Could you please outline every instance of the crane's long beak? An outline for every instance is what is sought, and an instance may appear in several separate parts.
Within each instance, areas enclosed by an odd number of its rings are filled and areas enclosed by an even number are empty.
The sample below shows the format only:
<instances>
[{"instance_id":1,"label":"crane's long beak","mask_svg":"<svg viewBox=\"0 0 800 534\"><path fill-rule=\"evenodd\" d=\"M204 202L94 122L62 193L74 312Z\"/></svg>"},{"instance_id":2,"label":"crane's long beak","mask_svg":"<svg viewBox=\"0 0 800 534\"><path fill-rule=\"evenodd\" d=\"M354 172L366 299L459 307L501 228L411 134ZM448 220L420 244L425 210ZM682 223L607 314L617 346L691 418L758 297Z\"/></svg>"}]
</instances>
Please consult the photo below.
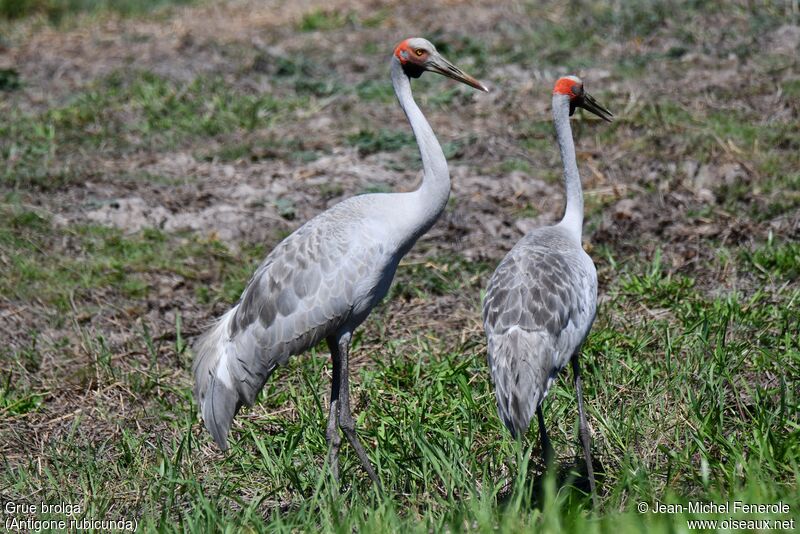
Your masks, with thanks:
<instances>
[{"instance_id":1,"label":"crane's long beak","mask_svg":"<svg viewBox=\"0 0 800 534\"><path fill-rule=\"evenodd\" d=\"M432 71L461 82L484 92L488 92L488 88L475 78L467 74L444 58L440 55L436 54L431 57L425 69Z\"/></svg>"},{"instance_id":2,"label":"crane's long beak","mask_svg":"<svg viewBox=\"0 0 800 534\"><path fill-rule=\"evenodd\" d=\"M611 122L613 119L613 114L597 102L592 96L585 92L582 97L576 102L576 105L585 109L596 115L607 122Z\"/></svg>"}]
</instances>

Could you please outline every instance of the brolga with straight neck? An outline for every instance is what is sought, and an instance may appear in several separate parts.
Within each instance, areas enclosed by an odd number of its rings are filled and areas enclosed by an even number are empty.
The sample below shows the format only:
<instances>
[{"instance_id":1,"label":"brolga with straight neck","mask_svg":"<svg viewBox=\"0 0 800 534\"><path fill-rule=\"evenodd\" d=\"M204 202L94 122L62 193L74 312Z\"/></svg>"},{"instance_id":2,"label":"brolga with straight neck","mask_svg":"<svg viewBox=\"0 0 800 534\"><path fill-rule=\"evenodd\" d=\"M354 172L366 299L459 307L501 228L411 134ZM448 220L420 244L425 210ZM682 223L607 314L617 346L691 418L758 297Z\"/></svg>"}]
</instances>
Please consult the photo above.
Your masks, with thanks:
<instances>
[{"instance_id":1,"label":"brolga with straight neck","mask_svg":"<svg viewBox=\"0 0 800 534\"><path fill-rule=\"evenodd\" d=\"M500 263L490 280L483 306L483 319L487 342L489 369L494 383L499 415L513 436L521 438L527 430L535 411L538 419L543 458L548 466L553 462L553 451L546 432L541 404L558 373L570 361L572 365L578 404L580 434L592 497L596 504L595 482L590 451L589 430L584 410L578 355L595 317L597 300L597 279L595 266L582 247L583 197L569 117L580 106L610 122L613 115L585 92L581 80L574 75L558 79L553 91L553 118L563 166L566 197L565 213L558 224L533 230L517 243Z\"/></svg>"},{"instance_id":2,"label":"brolga with straight neck","mask_svg":"<svg viewBox=\"0 0 800 534\"><path fill-rule=\"evenodd\" d=\"M226 449L232 421L242 405L251 406L270 375L291 356L304 352L325 339L330 349L333 369L326 438L328 442L330 470L336 480L339 474L340 429L354 449L368 475L378 487L380 482L355 431L349 397L348 352L353 332L387 293L400 260L419 238L434 224L446 205L450 190L448 167L440 144L412 96L410 81L426 71L436 72L481 90L487 90L482 84L443 58L428 40L413 37L398 44L391 58L391 77L395 92L416 137L424 171L421 186L413 192L359 195L345 200L310 220L276 246L256 270L237 303L201 336L194 346L194 391L206 427L220 448Z\"/></svg>"}]
</instances>

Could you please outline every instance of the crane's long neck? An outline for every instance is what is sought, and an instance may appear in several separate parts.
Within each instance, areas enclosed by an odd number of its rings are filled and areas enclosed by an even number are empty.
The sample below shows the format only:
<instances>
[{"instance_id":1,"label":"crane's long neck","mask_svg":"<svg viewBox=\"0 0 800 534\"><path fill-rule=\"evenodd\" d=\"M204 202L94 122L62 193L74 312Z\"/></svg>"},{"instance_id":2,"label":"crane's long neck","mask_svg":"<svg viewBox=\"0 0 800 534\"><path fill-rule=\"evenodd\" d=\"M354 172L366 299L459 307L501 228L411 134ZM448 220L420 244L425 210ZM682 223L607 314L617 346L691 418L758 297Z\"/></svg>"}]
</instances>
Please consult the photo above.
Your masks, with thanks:
<instances>
[{"instance_id":1,"label":"crane's long neck","mask_svg":"<svg viewBox=\"0 0 800 534\"><path fill-rule=\"evenodd\" d=\"M412 230L414 239L429 229L445 208L450 192L450 178L446 160L441 147L430 125L413 99L409 77L405 73L399 61L394 56L391 61L391 73L394 90L401 106L411 126L419 148L423 169L423 179L419 188L411 194L414 213L409 215L415 220L408 221L416 226Z\"/></svg>"},{"instance_id":2,"label":"crane's long neck","mask_svg":"<svg viewBox=\"0 0 800 534\"><path fill-rule=\"evenodd\" d=\"M552 102L554 123L564 171L564 178L566 193L566 205L563 217L559 225L568 230L579 243L581 241L583 218L583 201L582 188L576 158L575 148L570 124L569 111L569 99L566 95L554 94Z\"/></svg>"}]
</instances>

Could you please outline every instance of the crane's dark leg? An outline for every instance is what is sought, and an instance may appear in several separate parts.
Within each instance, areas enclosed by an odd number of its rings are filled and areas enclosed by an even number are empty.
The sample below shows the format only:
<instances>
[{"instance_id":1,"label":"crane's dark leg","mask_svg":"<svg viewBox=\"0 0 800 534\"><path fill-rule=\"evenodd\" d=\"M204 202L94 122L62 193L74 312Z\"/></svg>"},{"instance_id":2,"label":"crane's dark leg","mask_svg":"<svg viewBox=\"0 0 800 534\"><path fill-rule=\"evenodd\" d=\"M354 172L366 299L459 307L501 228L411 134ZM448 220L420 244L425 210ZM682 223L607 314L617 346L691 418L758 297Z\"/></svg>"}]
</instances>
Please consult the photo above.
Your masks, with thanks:
<instances>
[{"instance_id":1,"label":"crane's dark leg","mask_svg":"<svg viewBox=\"0 0 800 534\"><path fill-rule=\"evenodd\" d=\"M380 490L381 484L368 458L362 445L359 440L355 431L355 424L351 413L349 393L349 374L348 351L351 338L351 334L347 333L339 338L340 374L339 417L339 426L356 452L363 466L370 478Z\"/></svg>"},{"instance_id":2,"label":"crane's dark leg","mask_svg":"<svg viewBox=\"0 0 800 534\"><path fill-rule=\"evenodd\" d=\"M333 370L328 420L326 431L326 437L329 449L329 464L334 478L338 483L339 473L339 463L338 458L341 442L341 437L339 433L337 424L339 413L339 398L341 382L341 375L340 354L338 342L335 337L330 337L326 339L332 357Z\"/></svg>"},{"instance_id":3,"label":"crane's dark leg","mask_svg":"<svg viewBox=\"0 0 800 534\"><path fill-rule=\"evenodd\" d=\"M536 414L537 414L543 459L547 468L549 468L552 464L554 456L554 452L549 439L545 426L541 404L537 408Z\"/></svg>"},{"instance_id":4,"label":"crane's dark leg","mask_svg":"<svg viewBox=\"0 0 800 534\"><path fill-rule=\"evenodd\" d=\"M595 482L592 461L590 451L590 438L588 424L585 413L583 403L582 387L578 357L578 352L572 358L572 367L573 371L578 403L580 436L582 443L589 481L593 504L597 509L597 501L595 487Z\"/></svg>"}]
</instances>

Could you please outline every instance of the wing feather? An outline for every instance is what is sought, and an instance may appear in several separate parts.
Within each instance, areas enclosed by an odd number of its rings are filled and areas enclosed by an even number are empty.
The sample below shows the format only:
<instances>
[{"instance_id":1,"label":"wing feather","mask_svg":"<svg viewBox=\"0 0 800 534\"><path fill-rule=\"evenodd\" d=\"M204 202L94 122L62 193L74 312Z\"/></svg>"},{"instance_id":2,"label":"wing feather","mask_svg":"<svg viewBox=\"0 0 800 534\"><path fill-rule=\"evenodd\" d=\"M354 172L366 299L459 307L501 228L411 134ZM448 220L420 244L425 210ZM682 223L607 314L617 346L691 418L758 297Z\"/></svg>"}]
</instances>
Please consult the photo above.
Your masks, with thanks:
<instances>
[{"instance_id":1,"label":"wing feather","mask_svg":"<svg viewBox=\"0 0 800 534\"><path fill-rule=\"evenodd\" d=\"M259 267L247 285L238 303L196 345L197 356L195 366L196 392L206 425L224 450L231 421L242 404L251 405L274 369L286 362L290 356L305 351L353 321L353 311L366 299L378 300L384 296L375 291L379 277L386 275L385 266L393 259L372 231L367 219L358 213L359 201L358 197L337 205L307 223L276 246Z\"/></svg>"},{"instance_id":2,"label":"wing feather","mask_svg":"<svg viewBox=\"0 0 800 534\"><path fill-rule=\"evenodd\" d=\"M578 350L589 330L595 314L596 290L596 272L591 261L584 251L556 226L532 231L516 245L501 262L490 280L483 306L484 327L487 335L490 372L494 383L500 416L514 436L525 431L536 408L546 395L555 376Z\"/></svg>"}]
</instances>

